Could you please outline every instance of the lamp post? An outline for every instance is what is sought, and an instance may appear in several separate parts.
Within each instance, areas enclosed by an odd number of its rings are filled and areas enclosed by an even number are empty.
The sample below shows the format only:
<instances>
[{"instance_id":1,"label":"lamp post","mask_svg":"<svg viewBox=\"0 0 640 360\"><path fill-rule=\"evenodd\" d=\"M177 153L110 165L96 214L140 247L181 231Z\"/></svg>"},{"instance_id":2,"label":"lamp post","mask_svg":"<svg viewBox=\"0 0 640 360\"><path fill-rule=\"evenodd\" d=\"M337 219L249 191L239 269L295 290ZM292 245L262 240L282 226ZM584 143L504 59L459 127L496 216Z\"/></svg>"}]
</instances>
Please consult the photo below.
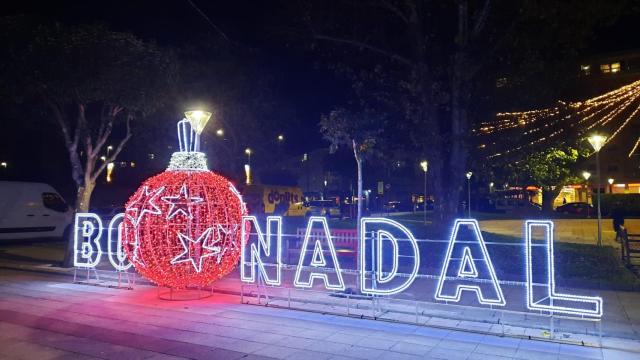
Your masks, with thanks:
<instances>
[{"instance_id":1,"label":"lamp post","mask_svg":"<svg viewBox=\"0 0 640 360\"><path fill-rule=\"evenodd\" d=\"M326 199L326 195L327 191L328 181L325 179L323 182L324 185L323 190L322 198L323 200Z\"/></svg>"},{"instance_id":2,"label":"lamp post","mask_svg":"<svg viewBox=\"0 0 640 360\"><path fill-rule=\"evenodd\" d=\"M597 134L592 134L588 139L596 154L597 192L597 215L598 219L597 223L598 231L597 245L600 246L602 245L601 207L600 200L600 193L601 181L599 156L599 152L606 142L607 137L603 135Z\"/></svg>"},{"instance_id":3,"label":"lamp post","mask_svg":"<svg viewBox=\"0 0 640 360\"><path fill-rule=\"evenodd\" d=\"M245 153L248 157L248 161L245 165L246 184L250 186L252 182L251 169L251 157L252 151L249 147L245 149Z\"/></svg>"},{"instance_id":4,"label":"lamp post","mask_svg":"<svg viewBox=\"0 0 640 360\"><path fill-rule=\"evenodd\" d=\"M425 225L427 222L426 209L427 211L427 181L428 161L424 160L420 162L420 167L422 168L424 175L424 183L423 204L423 221Z\"/></svg>"},{"instance_id":5,"label":"lamp post","mask_svg":"<svg viewBox=\"0 0 640 360\"><path fill-rule=\"evenodd\" d=\"M609 188L609 193L612 194L612 186L615 180L613 178L609 178L608 180Z\"/></svg>"},{"instance_id":6,"label":"lamp post","mask_svg":"<svg viewBox=\"0 0 640 360\"><path fill-rule=\"evenodd\" d=\"M470 198L471 200L470 191L470 180L473 174L470 170L466 174L468 189L468 201L467 205L468 211L468 218L471 218L470 211Z\"/></svg>"},{"instance_id":7,"label":"lamp post","mask_svg":"<svg viewBox=\"0 0 640 360\"><path fill-rule=\"evenodd\" d=\"M585 180L585 202L588 204L589 202L589 186L588 181L591 176L591 173L587 171L583 171L582 174L582 175ZM589 219L590 215L590 210L589 205L587 208L587 216Z\"/></svg>"}]
</instances>

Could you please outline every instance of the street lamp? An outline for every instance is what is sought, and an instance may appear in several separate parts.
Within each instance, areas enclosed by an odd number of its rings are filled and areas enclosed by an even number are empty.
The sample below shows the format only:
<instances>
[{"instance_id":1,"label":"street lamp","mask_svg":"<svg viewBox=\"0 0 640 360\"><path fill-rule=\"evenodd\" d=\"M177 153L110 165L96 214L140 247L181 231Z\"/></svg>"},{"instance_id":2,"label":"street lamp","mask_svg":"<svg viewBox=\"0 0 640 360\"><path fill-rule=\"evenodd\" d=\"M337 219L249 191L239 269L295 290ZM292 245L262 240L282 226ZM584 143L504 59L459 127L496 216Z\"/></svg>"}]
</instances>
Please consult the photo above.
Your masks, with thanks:
<instances>
[{"instance_id":1,"label":"street lamp","mask_svg":"<svg viewBox=\"0 0 640 360\"><path fill-rule=\"evenodd\" d=\"M427 160L423 160L420 162L420 166L423 171L424 175L424 182L423 203L423 219L425 225L427 222L426 209L427 211L427 180L428 162Z\"/></svg>"},{"instance_id":2,"label":"street lamp","mask_svg":"<svg viewBox=\"0 0 640 360\"><path fill-rule=\"evenodd\" d=\"M466 177L468 181L468 201L467 205L468 209L468 218L471 218L470 211L470 197L471 199L470 192L470 180L473 174L470 170L466 173Z\"/></svg>"},{"instance_id":3,"label":"street lamp","mask_svg":"<svg viewBox=\"0 0 640 360\"><path fill-rule=\"evenodd\" d=\"M186 151L193 151L197 152L200 151L200 136L204 128L211 117L212 113L207 111L199 110L193 110L184 112L186 119L191 126L191 130L195 132L195 138L193 144L189 141L192 140L188 137L184 137L184 143ZM182 128L184 130L186 124L183 123ZM185 135L184 131L182 134ZM179 126L180 129L180 123Z\"/></svg>"},{"instance_id":4,"label":"street lamp","mask_svg":"<svg viewBox=\"0 0 640 360\"><path fill-rule=\"evenodd\" d=\"M589 186L588 181L591 176L591 173L587 171L583 171L582 174L582 175L585 180L585 202L588 204L589 202ZM587 209L587 217L590 218L590 207L588 206Z\"/></svg>"},{"instance_id":5,"label":"street lamp","mask_svg":"<svg viewBox=\"0 0 640 360\"><path fill-rule=\"evenodd\" d=\"M8 163L6 162L1 162L0 164L0 168L1 167L6 169L8 167Z\"/></svg>"},{"instance_id":6,"label":"street lamp","mask_svg":"<svg viewBox=\"0 0 640 360\"><path fill-rule=\"evenodd\" d=\"M606 142L607 137L603 135L597 134L592 134L588 139L596 154L596 162L597 184L597 210L598 222L597 220L598 232L597 245L600 246L602 245L602 238L601 211L600 196L601 178L600 171L599 152Z\"/></svg>"},{"instance_id":7,"label":"street lamp","mask_svg":"<svg viewBox=\"0 0 640 360\"><path fill-rule=\"evenodd\" d=\"M107 146L106 151L107 149L107 156L109 156L111 151L113 150L113 146L112 145L108 145L110 146Z\"/></svg>"},{"instance_id":8,"label":"street lamp","mask_svg":"<svg viewBox=\"0 0 640 360\"><path fill-rule=\"evenodd\" d=\"M216 135L220 137L224 136L224 131L221 127L221 129L219 129L216 131Z\"/></svg>"},{"instance_id":9,"label":"street lamp","mask_svg":"<svg viewBox=\"0 0 640 360\"><path fill-rule=\"evenodd\" d=\"M246 148L245 151L246 156L247 154L248 160L248 164L250 165L252 150L250 148Z\"/></svg>"},{"instance_id":10,"label":"street lamp","mask_svg":"<svg viewBox=\"0 0 640 360\"><path fill-rule=\"evenodd\" d=\"M613 178L609 178L608 180L609 188L609 192L611 195L612 191L612 186L615 180Z\"/></svg>"},{"instance_id":11,"label":"street lamp","mask_svg":"<svg viewBox=\"0 0 640 360\"><path fill-rule=\"evenodd\" d=\"M490 182L489 185L489 192L491 193L493 192L494 184L495 186L494 182Z\"/></svg>"},{"instance_id":12,"label":"street lamp","mask_svg":"<svg viewBox=\"0 0 640 360\"><path fill-rule=\"evenodd\" d=\"M277 140L280 142L284 141L284 135L280 134L277 136Z\"/></svg>"},{"instance_id":13,"label":"street lamp","mask_svg":"<svg viewBox=\"0 0 640 360\"><path fill-rule=\"evenodd\" d=\"M245 149L245 154L246 154L248 158L248 162L245 166L246 182L247 185L251 185L252 181L251 172L251 157L252 151L249 147Z\"/></svg>"}]
</instances>

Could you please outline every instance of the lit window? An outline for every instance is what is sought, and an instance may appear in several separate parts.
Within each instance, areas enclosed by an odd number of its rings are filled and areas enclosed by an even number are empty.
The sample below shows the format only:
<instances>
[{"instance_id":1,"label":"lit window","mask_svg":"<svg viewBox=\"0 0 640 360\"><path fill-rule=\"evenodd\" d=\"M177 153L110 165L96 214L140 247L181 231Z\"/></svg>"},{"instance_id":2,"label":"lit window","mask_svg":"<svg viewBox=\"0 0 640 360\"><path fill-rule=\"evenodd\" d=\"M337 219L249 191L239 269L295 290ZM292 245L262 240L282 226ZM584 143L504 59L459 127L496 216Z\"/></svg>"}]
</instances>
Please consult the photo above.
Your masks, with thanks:
<instances>
[{"instance_id":1,"label":"lit window","mask_svg":"<svg viewBox=\"0 0 640 360\"><path fill-rule=\"evenodd\" d=\"M152 160L155 158L155 154L151 153L149 153L148 156L149 159Z\"/></svg>"},{"instance_id":2,"label":"lit window","mask_svg":"<svg viewBox=\"0 0 640 360\"><path fill-rule=\"evenodd\" d=\"M613 63L610 65L611 71L612 73L616 73L620 71L621 67L619 62L615 62L617 63Z\"/></svg>"},{"instance_id":3,"label":"lit window","mask_svg":"<svg viewBox=\"0 0 640 360\"><path fill-rule=\"evenodd\" d=\"M602 64L600 65L600 69L602 73L616 73L621 71L621 66L620 62L614 62L616 63L606 64Z\"/></svg>"},{"instance_id":4,"label":"lit window","mask_svg":"<svg viewBox=\"0 0 640 360\"><path fill-rule=\"evenodd\" d=\"M591 69L590 70L590 65L582 65L580 66L581 72L585 75L590 75Z\"/></svg>"}]
</instances>

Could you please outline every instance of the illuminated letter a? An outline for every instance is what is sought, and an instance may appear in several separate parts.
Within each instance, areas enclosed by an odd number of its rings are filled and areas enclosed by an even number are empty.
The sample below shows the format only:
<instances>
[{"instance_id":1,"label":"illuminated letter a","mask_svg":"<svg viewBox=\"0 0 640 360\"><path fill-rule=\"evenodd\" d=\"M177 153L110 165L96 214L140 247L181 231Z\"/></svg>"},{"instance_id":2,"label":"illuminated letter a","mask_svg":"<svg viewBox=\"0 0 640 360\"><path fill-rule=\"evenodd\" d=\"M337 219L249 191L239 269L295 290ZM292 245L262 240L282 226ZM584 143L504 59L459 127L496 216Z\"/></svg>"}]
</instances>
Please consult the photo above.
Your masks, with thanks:
<instances>
[{"instance_id":1,"label":"illuminated letter a","mask_svg":"<svg viewBox=\"0 0 640 360\"><path fill-rule=\"evenodd\" d=\"M459 302L463 291L470 291L476 293L479 303L487 305L497 305L504 306L506 303L483 239L477 221L473 219L460 219L455 221L454 226L443 265L435 296L436 300ZM459 239L462 225L468 229L464 233L464 239Z\"/></svg>"},{"instance_id":2,"label":"illuminated letter a","mask_svg":"<svg viewBox=\"0 0 640 360\"><path fill-rule=\"evenodd\" d=\"M322 279L327 290L344 290L345 286L337 258L336 252L331 237L326 218L322 217L312 216L309 220L301 248L300 258L297 267L293 286L305 288L312 288L314 279ZM313 232L313 225L318 222L322 224L322 230L317 229Z\"/></svg>"}]
</instances>

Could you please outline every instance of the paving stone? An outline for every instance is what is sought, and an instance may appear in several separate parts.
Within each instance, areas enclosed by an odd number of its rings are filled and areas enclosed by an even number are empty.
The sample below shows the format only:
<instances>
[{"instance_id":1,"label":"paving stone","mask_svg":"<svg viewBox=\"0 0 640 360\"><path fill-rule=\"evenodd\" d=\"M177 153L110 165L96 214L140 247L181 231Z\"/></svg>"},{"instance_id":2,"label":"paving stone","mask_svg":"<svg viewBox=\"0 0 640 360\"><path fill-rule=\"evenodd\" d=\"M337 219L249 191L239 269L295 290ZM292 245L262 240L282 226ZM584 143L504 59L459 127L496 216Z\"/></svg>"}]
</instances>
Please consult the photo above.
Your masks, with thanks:
<instances>
[{"instance_id":1,"label":"paving stone","mask_svg":"<svg viewBox=\"0 0 640 360\"><path fill-rule=\"evenodd\" d=\"M396 352L392 351L383 351L380 357L380 359L389 360L420 360L425 358L424 355L414 355L403 353Z\"/></svg>"},{"instance_id":2,"label":"paving stone","mask_svg":"<svg viewBox=\"0 0 640 360\"><path fill-rule=\"evenodd\" d=\"M412 343L402 341L398 342L389 349L394 352L398 352L413 355L425 355L434 348L430 346L420 344Z\"/></svg>"},{"instance_id":3,"label":"paving stone","mask_svg":"<svg viewBox=\"0 0 640 360\"><path fill-rule=\"evenodd\" d=\"M478 344L478 345L473 352L478 353L507 357L514 357L517 351L517 348L511 347L505 347L493 345L482 344Z\"/></svg>"},{"instance_id":4,"label":"paving stone","mask_svg":"<svg viewBox=\"0 0 640 360\"><path fill-rule=\"evenodd\" d=\"M432 358L452 360L463 360L467 358L471 353L467 351L456 350L444 348L436 347L430 351L427 355Z\"/></svg>"},{"instance_id":5,"label":"paving stone","mask_svg":"<svg viewBox=\"0 0 640 360\"><path fill-rule=\"evenodd\" d=\"M515 354L514 357L518 359L527 359L546 360L550 360L557 359L559 354L553 353L538 351L522 349L518 349Z\"/></svg>"},{"instance_id":6,"label":"paving stone","mask_svg":"<svg viewBox=\"0 0 640 360\"><path fill-rule=\"evenodd\" d=\"M9 344L5 344L1 350L3 355L10 357L24 359L44 359L42 360L54 359L59 356L66 355L66 352L57 349L36 344L31 342L21 341L15 341Z\"/></svg>"},{"instance_id":7,"label":"paving stone","mask_svg":"<svg viewBox=\"0 0 640 360\"><path fill-rule=\"evenodd\" d=\"M585 359L602 359L602 350L597 348L586 347L582 346L561 344L559 350L559 355L575 356L584 358Z\"/></svg>"},{"instance_id":8,"label":"paving stone","mask_svg":"<svg viewBox=\"0 0 640 360\"><path fill-rule=\"evenodd\" d=\"M437 348L442 348L472 352L478 346L478 342L471 342L457 341L444 339L439 343L437 344Z\"/></svg>"},{"instance_id":9,"label":"paving stone","mask_svg":"<svg viewBox=\"0 0 640 360\"><path fill-rule=\"evenodd\" d=\"M253 354L271 357L273 358L284 359L295 353L300 351L297 349L283 346L273 345L267 345L253 352Z\"/></svg>"},{"instance_id":10,"label":"paving stone","mask_svg":"<svg viewBox=\"0 0 640 360\"><path fill-rule=\"evenodd\" d=\"M206 360L210 359L231 360L239 359L248 354L246 353L215 348L191 344L181 344L171 349L167 350L167 354L182 357L199 360L201 359Z\"/></svg>"},{"instance_id":11,"label":"paving stone","mask_svg":"<svg viewBox=\"0 0 640 360\"><path fill-rule=\"evenodd\" d=\"M397 341L391 340L387 340L376 338L365 338L355 343L359 346L377 349L387 350L397 343Z\"/></svg>"},{"instance_id":12,"label":"paving stone","mask_svg":"<svg viewBox=\"0 0 640 360\"><path fill-rule=\"evenodd\" d=\"M324 353L305 350L297 350L297 351L289 355L286 359L296 360L300 359L313 360L326 360L332 357L334 355L332 354Z\"/></svg>"}]
</instances>

